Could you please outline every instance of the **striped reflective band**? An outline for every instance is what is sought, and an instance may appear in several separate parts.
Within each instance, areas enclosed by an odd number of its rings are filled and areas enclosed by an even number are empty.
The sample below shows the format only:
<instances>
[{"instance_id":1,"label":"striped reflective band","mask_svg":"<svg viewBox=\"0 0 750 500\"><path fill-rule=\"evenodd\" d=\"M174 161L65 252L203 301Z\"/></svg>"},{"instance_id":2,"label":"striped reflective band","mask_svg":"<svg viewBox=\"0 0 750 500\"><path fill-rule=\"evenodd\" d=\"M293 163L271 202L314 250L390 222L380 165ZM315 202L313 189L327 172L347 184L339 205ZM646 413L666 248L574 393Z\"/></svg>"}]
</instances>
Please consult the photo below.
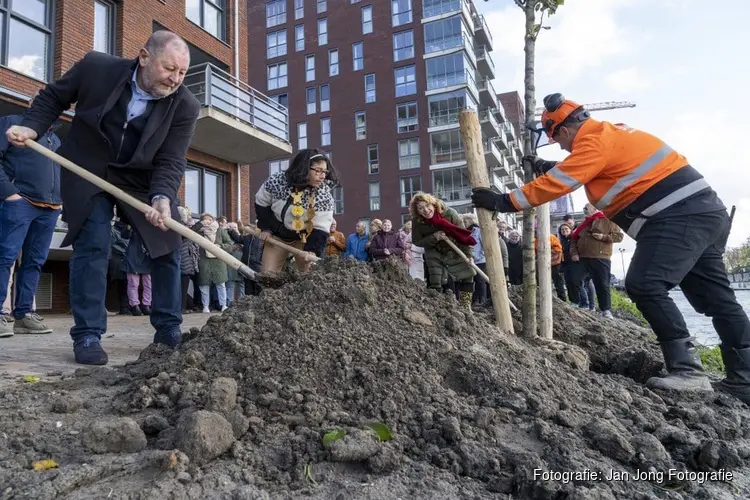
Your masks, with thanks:
<instances>
[{"instance_id":1,"label":"striped reflective band","mask_svg":"<svg viewBox=\"0 0 750 500\"><path fill-rule=\"evenodd\" d=\"M621 193L646 174L673 152L672 148L664 144L640 165L634 170L617 181L604 195L595 205L598 209L603 210L613 201L615 197Z\"/></svg>"},{"instance_id":2,"label":"striped reflective band","mask_svg":"<svg viewBox=\"0 0 750 500\"><path fill-rule=\"evenodd\" d=\"M707 181L703 177L701 179L694 181L671 193L645 209L641 213L641 217L637 217L630 226L626 233L634 239L647 221L649 217L653 216L675 204L701 191L710 187Z\"/></svg>"},{"instance_id":3,"label":"striped reflective band","mask_svg":"<svg viewBox=\"0 0 750 500\"><path fill-rule=\"evenodd\" d=\"M564 172L560 169L559 164L555 167L546 172L546 174L552 177L569 188L574 190L579 188L582 184L582 183L568 174Z\"/></svg>"},{"instance_id":4,"label":"striped reflective band","mask_svg":"<svg viewBox=\"0 0 750 500\"><path fill-rule=\"evenodd\" d=\"M520 209L527 209L533 207L528 201L526 197L521 188L519 188L514 190L510 193L513 198Z\"/></svg>"}]
</instances>

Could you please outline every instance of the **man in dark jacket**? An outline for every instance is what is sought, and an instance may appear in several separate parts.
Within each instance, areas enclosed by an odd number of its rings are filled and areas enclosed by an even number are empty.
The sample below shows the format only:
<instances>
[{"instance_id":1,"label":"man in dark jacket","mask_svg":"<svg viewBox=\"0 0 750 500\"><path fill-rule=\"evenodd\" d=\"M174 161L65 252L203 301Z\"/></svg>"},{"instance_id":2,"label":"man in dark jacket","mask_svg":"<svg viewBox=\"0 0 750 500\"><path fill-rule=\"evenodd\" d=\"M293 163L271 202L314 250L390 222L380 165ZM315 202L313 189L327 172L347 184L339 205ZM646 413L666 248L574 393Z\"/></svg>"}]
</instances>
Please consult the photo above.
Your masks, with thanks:
<instances>
[{"instance_id":1,"label":"man in dark jacket","mask_svg":"<svg viewBox=\"0 0 750 500\"><path fill-rule=\"evenodd\" d=\"M21 263L16 275L15 282L17 291L14 310L7 316L0 314L0 337L9 337L16 333L44 334L53 332L43 322L43 318L33 310L33 303L42 267L47 258L51 241L61 208L60 177L60 165L30 150L13 146L3 134L0 138L0 305L6 300L11 269L23 247ZM60 138L51 130L45 130L39 142L52 151L56 151L60 145ZM22 123L23 115L11 115L0 118L0 131Z\"/></svg>"},{"instance_id":2,"label":"man in dark jacket","mask_svg":"<svg viewBox=\"0 0 750 500\"><path fill-rule=\"evenodd\" d=\"M43 89L26 115L21 126L11 127L6 133L11 143L21 147L27 139L36 140L58 116L76 102L75 116L71 129L58 153L150 205L152 209L145 215L129 206L118 204L118 211L140 235L153 261L152 271L153 295L151 322L156 331L154 342L174 346L180 342L181 315L179 233L167 232L164 219L180 217L177 211L178 192L186 164L185 155L193 136L200 107L198 101L182 84L190 59L188 46L180 37L169 31L154 32L136 59L125 59L91 51L59 79ZM83 364L107 364L108 358L99 342L107 327L104 300L110 239L110 225L116 200L91 184L64 169L61 178L65 220L68 224L68 234L62 244L72 244L70 296L75 325L71 330L76 361Z\"/></svg>"}]
</instances>

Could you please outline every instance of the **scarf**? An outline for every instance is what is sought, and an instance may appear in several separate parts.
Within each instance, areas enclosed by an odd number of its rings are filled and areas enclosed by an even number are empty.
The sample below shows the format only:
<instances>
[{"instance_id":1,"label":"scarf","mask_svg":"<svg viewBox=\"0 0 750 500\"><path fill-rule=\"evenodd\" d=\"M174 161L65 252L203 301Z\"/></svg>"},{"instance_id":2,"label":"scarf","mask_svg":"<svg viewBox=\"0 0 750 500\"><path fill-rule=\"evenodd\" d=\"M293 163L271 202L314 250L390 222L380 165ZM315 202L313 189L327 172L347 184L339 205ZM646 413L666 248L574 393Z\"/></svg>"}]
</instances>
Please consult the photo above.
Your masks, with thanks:
<instances>
[{"instance_id":1,"label":"scarf","mask_svg":"<svg viewBox=\"0 0 750 500\"><path fill-rule=\"evenodd\" d=\"M573 240L577 241L580 237L580 233L586 228L592 224L594 220L599 219L605 218L604 212L598 211L592 215L586 218L584 222L574 229L571 236Z\"/></svg>"},{"instance_id":2,"label":"scarf","mask_svg":"<svg viewBox=\"0 0 750 500\"><path fill-rule=\"evenodd\" d=\"M218 221L214 221L209 224L202 224L201 231L207 239L213 243L215 242L216 236L219 226ZM206 251L207 258L215 258L215 255L211 254L210 252Z\"/></svg>"},{"instance_id":3,"label":"scarf","mask_svg":"<svg viewBox=\"0 0 750 500\"><path fill-rule=\"evenodd\" d=\"M454 224L435 211L433 217L424 221L428 224L437 227L459 243L468 246L473 246L477 244L476 240L474 239L470 230L461 227Z\"/></svg>"}]
</instances>

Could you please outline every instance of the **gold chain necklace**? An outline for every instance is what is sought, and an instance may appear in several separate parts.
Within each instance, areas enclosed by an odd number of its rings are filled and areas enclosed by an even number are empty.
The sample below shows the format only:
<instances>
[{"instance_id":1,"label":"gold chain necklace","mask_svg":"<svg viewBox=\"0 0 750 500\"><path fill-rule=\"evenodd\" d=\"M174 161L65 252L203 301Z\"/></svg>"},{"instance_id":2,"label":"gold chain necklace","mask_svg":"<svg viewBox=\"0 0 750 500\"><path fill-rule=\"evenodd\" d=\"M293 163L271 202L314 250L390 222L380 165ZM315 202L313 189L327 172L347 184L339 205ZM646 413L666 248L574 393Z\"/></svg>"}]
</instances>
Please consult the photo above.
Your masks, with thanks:
<instances>
[{"instance_id":1,"label":"gold chain necklace","mask_svg":"<svg viewBox=\"0 0 750 500\"><path fill-rule=\"evenodd\" d=\"M307 210L305 210L304 203L305 191L293 191L291 194L292 202L291 213L293 217L292 227L297 233L303 243L307 243L307 238L313 229L313 218L315 214L314 205L314 198L311 194L307 196L309 203ZM305 223L302 219L306 212L309 218Z\"/></svg>"}]
</instances>

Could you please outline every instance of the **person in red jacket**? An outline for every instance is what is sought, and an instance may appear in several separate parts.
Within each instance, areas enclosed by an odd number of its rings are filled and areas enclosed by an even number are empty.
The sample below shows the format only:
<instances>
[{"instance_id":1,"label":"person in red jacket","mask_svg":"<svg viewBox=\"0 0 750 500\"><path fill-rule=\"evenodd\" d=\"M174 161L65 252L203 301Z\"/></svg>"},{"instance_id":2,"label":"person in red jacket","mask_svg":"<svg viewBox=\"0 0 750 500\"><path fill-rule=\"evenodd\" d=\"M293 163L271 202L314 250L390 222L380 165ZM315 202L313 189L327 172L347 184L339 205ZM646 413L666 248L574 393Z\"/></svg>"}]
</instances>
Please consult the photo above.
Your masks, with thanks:
<instances>
[{"instance_id":1,"label":"person in red jacket","mask_svg":"<svg viewBox=\"0 0 750 500\"><path fill-rule=\"evenodd\" d=\"M750 405L750 321L731 288L722 258L730 228L730 220L725 206L703 176L680 154L654 135L623 125L593 120L584 107L557 94L545 96L541 124L547 136L571 154L561 162L546 161L535 156L523 157L539 175L535 180L507 194L501 194L485 188L473 188L472 200L475 206L501 212L514 212L546 203L584 186L590 203L638 242L626 278L625 289L658 337L669 376L649 379L646 386L659 389L712 391L682 314L669 296L669 291L678 284L695 310L711 317L721 343L721 352L728 376L715 386Z\"/></svg>"}]
</instances>

